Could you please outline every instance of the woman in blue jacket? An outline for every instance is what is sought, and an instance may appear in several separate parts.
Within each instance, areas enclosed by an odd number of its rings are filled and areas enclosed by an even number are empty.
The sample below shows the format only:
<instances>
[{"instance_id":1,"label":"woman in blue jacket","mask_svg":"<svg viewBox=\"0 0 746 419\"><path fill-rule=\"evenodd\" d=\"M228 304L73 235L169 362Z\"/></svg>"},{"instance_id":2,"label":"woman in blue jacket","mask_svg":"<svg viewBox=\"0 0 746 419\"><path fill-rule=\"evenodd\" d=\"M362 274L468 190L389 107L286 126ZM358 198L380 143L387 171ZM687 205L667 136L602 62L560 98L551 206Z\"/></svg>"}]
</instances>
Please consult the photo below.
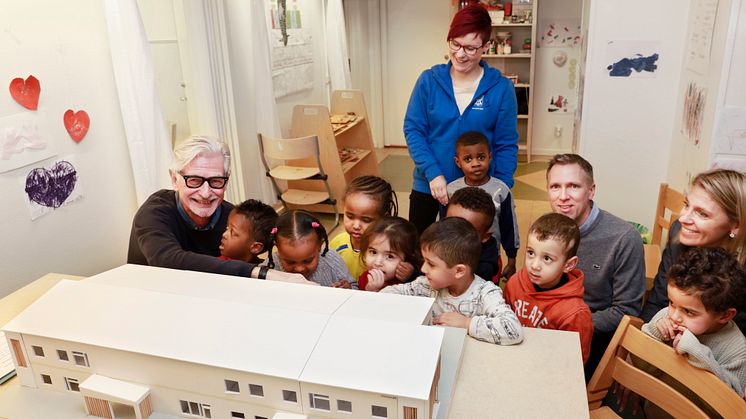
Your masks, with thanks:
<instances>
[{"instance_id":1,"label":"woman in blue jacket","mask_svg":"<svg viewBox=\"0 0 746 419\"><path fill-rule=\"evenodd\" d=\"M446 184L463 176L454 161L456 139L463 133L469 131L480 131L490 139L492 157L490 174L512 187L514 173L517 163L518 138L516 97L513 84L496 69L490 67L480 58L489 46L491 30L491 20L486 10L477 4L462 9L453 18L447 38L450 58L449 63L436 65L422 73L415 84L408 106L404 122L404 133L410 154L415 164L410 205L409 220L416 225L420 233L435 220L440 204L446 205L448 201Z\"/></svg>"}]
</instances>

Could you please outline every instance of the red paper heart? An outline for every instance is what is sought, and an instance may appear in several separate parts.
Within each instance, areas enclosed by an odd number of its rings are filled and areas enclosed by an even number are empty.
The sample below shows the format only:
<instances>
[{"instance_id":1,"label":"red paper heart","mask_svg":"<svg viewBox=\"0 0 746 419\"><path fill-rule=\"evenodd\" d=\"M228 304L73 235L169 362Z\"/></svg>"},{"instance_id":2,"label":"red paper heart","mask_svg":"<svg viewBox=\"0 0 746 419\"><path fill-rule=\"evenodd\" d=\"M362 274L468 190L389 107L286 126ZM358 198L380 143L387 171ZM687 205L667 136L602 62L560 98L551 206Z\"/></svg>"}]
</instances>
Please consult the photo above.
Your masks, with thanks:
<instances>
[{"instance_id":1,"label":"red paper heart","mask_svg":"<svg viewBox=\"0 0 746 419\"><path fill-rule=\"evenodd\" d=\"M65 127L72 139L78 143L84 138L88 131L90 124L90 120L88 114L83 110L76 112L70 109L65 112L63 119Z\"/></svg>"},{"instance_id":2,"label":"red paper heart","mask_svg":"<svg viewBox=\"0 0 746 419\"><path fill-rule=\"evenodd\" d=\"M33 110L37 110L40 93L40 83L34 76L30 75L25 81L21 78L16 78L11 81L9 88L11 95L19 104L28 109Z\"/></svg>"}]
</instances>

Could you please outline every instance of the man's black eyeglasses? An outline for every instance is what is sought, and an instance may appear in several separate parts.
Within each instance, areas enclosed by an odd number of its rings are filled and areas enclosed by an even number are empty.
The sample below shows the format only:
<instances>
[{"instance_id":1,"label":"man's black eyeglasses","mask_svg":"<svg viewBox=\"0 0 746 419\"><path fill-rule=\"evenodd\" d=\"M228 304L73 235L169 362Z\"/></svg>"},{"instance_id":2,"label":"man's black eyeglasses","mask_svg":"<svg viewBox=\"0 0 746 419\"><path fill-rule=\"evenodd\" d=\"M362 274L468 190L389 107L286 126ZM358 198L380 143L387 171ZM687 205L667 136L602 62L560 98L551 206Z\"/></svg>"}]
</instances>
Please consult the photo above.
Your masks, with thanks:
<instances>
[{"instance_id":1,"label":"man's black eyeglasses","mask_svg":"<svg viewBox=\"0 0 746 419\"><path fill-rule=\"evenodd\" d=\"M206 181L210 188L216 189L220 189L224 188L229 178L227 177L211 177L207 178L199 176L187 175L182 175L183 179L184 178L186 186L189 188L194 189L200 188Z\"/></svg>"}]
</instances>

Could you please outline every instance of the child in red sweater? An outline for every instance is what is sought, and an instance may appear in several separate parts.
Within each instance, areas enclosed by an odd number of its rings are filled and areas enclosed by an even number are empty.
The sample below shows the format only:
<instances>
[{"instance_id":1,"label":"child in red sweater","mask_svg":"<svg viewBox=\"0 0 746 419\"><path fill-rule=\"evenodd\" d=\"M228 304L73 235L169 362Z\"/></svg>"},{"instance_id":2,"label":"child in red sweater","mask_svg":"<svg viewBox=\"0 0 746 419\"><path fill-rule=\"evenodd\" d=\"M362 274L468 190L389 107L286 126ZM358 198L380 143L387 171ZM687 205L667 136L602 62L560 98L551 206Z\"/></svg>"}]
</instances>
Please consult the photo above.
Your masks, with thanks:
<instances>
[{"instance_id":1,"label":"child in red sweater","mask_svg":"<svg viewBox=\"0 0 746 419\"><path fill-rule=\"evenodd\" d=\"M576 254L581 239L576 222L562 214L550 213L538 218L529 229L524 266L519 272L512 276L505 287L504 294L506 302L512 306L522 326L557 330L574 331L579 333L583 362L586 362L590 353L590 345L593 332L592 314L588 306L584 301L583 272L575 268L578 261Z\"/></svg>"}]
</instances>

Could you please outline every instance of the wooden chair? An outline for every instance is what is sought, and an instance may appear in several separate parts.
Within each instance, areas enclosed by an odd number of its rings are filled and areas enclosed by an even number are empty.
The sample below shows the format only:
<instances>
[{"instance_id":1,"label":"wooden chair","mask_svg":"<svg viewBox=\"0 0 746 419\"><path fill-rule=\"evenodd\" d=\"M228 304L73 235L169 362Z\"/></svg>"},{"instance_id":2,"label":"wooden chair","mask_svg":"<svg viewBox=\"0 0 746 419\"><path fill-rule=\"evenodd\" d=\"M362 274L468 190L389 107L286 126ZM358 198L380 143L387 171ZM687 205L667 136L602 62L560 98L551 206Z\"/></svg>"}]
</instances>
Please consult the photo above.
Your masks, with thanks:
<instances>
[{"instance_id":1,"label":"wooden chair","mask_svg":"<svg viewBox=\"0 0 746 419\"><path fill-rule=\"evenodd\" d=\"M677 220L684 205L685 195L669 187L667 183L661 183L659 193L656 213L653 225L652 243L644 245L645 257L646 285L646 298L653 286L655 277L660 263L662 250L666 245L665 241L672 223Z\"/></svg>"},{"instance_id":2,"label":"wooden chair","mask_svg":"<svg viewBox=\"0 0 746 419\"><path fill-rule=\"evenodd\" d=\"M259 133L258 139L262 163L278 197L286 208L306 206L320 204L332 206L335 214L335 226L328 230L331 231L339 225L339 213L329 185L328 178L322 166L319 150L318 136L314 136L286 139L269 137ZM278 181L285 181L282 186Z\"/></svg>"},{"instance_id":3,"label":"wooden chair","mask_svg":"<svg viewBox=\"0 0 746 419\"><path fill-rule=\"evenodd\" d=\"M628 354L632 354L664 372L678 381L696 394L724 418L746 418L746 402L732 389L711 372L691 366L684 356L677 354L674 349L646 335L640 329L643 320L635 317L624 316L590 381L587 386L590 414L590 418L619 418L610 407L601 404L613 382L617 382L633 392L653 403L675 417L698 418L708 418L707 414L695 404L677 390L655 377L637 367L628 361Z\"/></svg>"}]
</instances>

